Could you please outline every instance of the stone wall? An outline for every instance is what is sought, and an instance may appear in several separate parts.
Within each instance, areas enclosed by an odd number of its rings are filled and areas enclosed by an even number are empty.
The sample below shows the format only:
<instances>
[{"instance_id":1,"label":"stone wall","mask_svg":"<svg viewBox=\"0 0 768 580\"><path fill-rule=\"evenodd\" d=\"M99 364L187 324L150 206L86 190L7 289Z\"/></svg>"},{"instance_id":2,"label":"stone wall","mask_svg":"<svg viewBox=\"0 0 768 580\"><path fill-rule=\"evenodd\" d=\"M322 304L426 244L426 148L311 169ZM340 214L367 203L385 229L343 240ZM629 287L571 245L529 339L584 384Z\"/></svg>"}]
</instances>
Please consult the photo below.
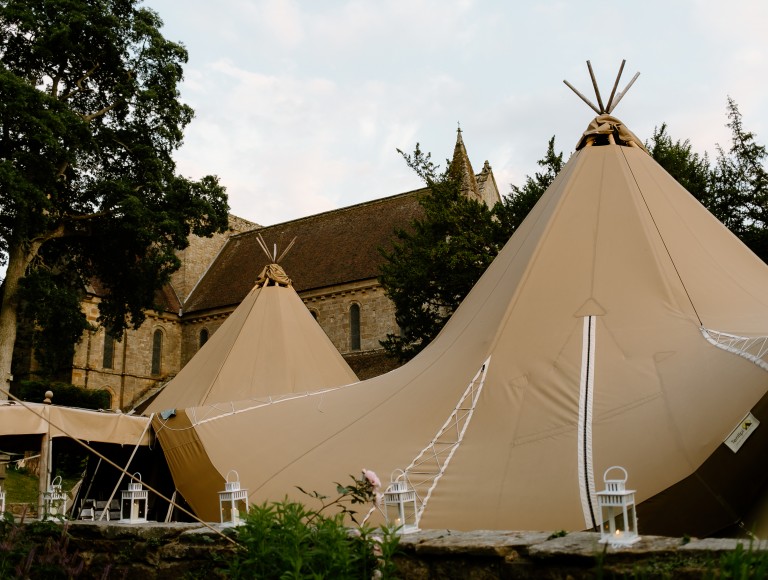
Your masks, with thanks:
<instances>
[{"instance_id":1,"label":"stone wall","mask_svg":"<svg viewBox=\"0 0 768 580\"><path fill-rule=\"evenodd\" d=\"M129 329L115 346L112 368L104 368L105 329L99 328L85 333L75 348L71 382L75 385L93 389L107 389L112 395L112 408L127 409L147 391L171 379L200 349L200 332L205 329L211 337L232 311L217 311L198 316L149 312L146 320L137 330ZM351 363L360 378L370 378L394 368L398 364L382 353L380 342L389 333L397 332L393 306L376 280L334 287L320 292L307 292L299 295L335 346ZM151 374L152 347L154 332L159 329L163 334L163 354L161 373ZM350 309L353 303L360 308L360 350L354 350L351 345ZM99 298L91 295L83 303L88 321L95 325L98 317Z\"/></svg>"},{"instance_id":2,"label":"stone wall","mask_svg":"<svg viewBox=\"0 0 768 580\"><path fill-rule=\"evenodd\" d=\"M112 394L112 409L131 407L133 402L149 389L165 382L177 374L181 367L181 326L175 314L149 312L145 321L138 329L126 331L121 340L114 343L114 351L111 368L104 368L104 354L106 331L100 327L86 332L75 347L71 383L89 389L106 389ZM159 330L162 334L162 353L159 373L153 373L151 368L154 334ZM91 296L83 302L88 321L95 325L98 315L99 298Z\"/></svg>"},{"instance_id":3,"label":"stone wall","mask_svg":"<svg viewBox=\"0 0 768 580\"><path fill-rule=\"evenodd\" d=\"M389 333L397 332L393 304L385 295L383 289L375 279L357 283L342 285L319 291L301 292L299 296L335 346L345 357L359 353L381 353L380 341ZM218 311L199 316L188 315L182 316L181 347L181 363L185 365L199 349L201 330L206 329L210 337L219 328L231 311ZM356 303L360 309L360 350L352 350L350 343L350 307ZM391 369L393 362L389 361L387 371ZM367 359L361 359L358 364L363 365Z\"/></svg>"},{"instance_id":4,"label":"stone wall","mask_svg":"<svg viewBox=\"0 0 768 580\"><path fill-rule=\"evenodd\" d=\"M397 332L393 304L385 295L383 289L375 279L359 283L342 285L316 292L302 292L300 296L337 349L343 354L354 352L350 343L351 332L350 319L350 309L353 303L360 307L360 352L373 351L381 348L380 342L389 333Z\"/></svg>"},{"instance_id":5,"label":"stone wall","mask_svg":"<svg viewBox=\"0 0 768 580\"><path fill-rule=\"evenodd\" d=\"M183 367L196 354L200 347L200 337L201 331L206 330L209 338L214 334L223 323L232 311L223 311L216 313L207 313L202 316L182 316L183 322L181 332L181 363Z\"/></svg>"},{"instance_id":6,"label":"stone wall","mask_svg":"<svg viewBox=\"0 0 768 580\"><path fill-rule=\"evenodd\" d=\"M188 238L189 246L177 254L181 261L181 267L171 277L171 283L179 299L183 303L224 245L230 236L257 228L259 225L231 214L229 214L229 231L217 234L207 238L193 235Z\"/></svg>"},{"instance_id":7,"label":"stone wall","mask_svg":"<svg viewBox=\"0 0 768 580\"><path fill-rule=\"evenodd\" d=\"M765 559L768 542L754 544L742 539L703 539L645 537L631 547L612 547L599 543L599 534L590 532L554 533L547 532L426 530L401 537L401 552L395 559L400 578L408 580L451 580L504 578L523 580L535 579L654 578L699 579L719 569L723 556L731 556L734 570L725 567L719 577L749 577L738 566L760 557ZM73 522L68 526L70 551L77 550L85 565L80 578L117 578L150 580L164 578L222 578L238 546L219 533L197 524L150 524L135 525L104 522ZM733 559L738 549L749 553ZM230 535L234 532L229 529L223 532Z\"/></svg>"}]
</instances>

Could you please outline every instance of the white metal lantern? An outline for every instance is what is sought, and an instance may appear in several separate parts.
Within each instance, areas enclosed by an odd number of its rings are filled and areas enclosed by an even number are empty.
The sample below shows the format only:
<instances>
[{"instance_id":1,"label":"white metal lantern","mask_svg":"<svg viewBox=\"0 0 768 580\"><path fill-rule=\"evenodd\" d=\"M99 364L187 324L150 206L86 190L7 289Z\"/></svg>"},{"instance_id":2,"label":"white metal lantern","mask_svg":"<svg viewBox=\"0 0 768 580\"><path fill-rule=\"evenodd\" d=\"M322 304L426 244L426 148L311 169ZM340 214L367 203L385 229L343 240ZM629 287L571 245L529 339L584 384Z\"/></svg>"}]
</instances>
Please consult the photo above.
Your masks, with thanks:
<instances>
[{"instance_id":1,"label":"white metal lantern","mask_svg":"<svg viewBox=\"0 0 768 580\"><path fill-rule=\"evenodd\" d=\"M392 474L390 483L384 493L385 515L388 524L396 529L399 534L405 534L418 531L417 510L417 502L415 490L409 486L405 473L401 470L396 470Z\"/></svg>"},{"instance_id":2,"label":"white metal lantern","mask_svg":"<svg viewBox=\"0 0 768 580\"><path fill-rule=\"evenodd\" d=\"M121 516L120 523L147 523L147 515L148 490L144 490L141 481L141 473L134 473L134 477L139 481L134 480L129 482L127 490L121 492Z\"/></svg>"},{"instance_id":3,"label":"white metal lantern","mask_svg":"<svg viewBox=\"0 0 768 580\"><path fill-rule=\"evenodd\" d=\"M4 513L5 512L6 500L6 494L5 490L1 487L0 488L0 515Z\"/></svg>"},{"instance_id":4,"label":"white metal lantern","mask_svg":"<svg viewBox=\"0 0 768 580\"><path fill-rule=\"evenodd\" d=\"M239 474L236 471L230 470L227 475L225 485L225 490L218 492L219 497L220 519L222 525L229 526L237 526L244 523L243 514L247 514L249 509L248 498L248 491L240 488ZM234 481L230 481L230 474L234 474Z\"/></svg>"},{"instance_id":5,"label":"white metal lantern","mask_svg":"<svg viewBox=\"0 0 768 580\"><path fill-rule=\"evenodd\" d=\"M635 501L635 490L626 490L627 472L622 466L612 466L606 470L604 474L605 490L597 492L598 499L601 515L601 538L599 542L622 546L630 545L640 540L637 529L637 519ZM623 474L623 478L617 479L607 477L612 470L620 470Z\"/></svg>"},{"instance_id":6,"label":"white metal lantern","mask_svg":"<svg viewBox=\"0 0 768 580\"><path fill-rule=\"evenodd\" d=\"M43 520L54 519L59 518L64 516L66 512L66 507L67 497L66 493L62 491L62 477L57 475L51 483L48 488L43 494Z\"/></svg>"}]
</instances>

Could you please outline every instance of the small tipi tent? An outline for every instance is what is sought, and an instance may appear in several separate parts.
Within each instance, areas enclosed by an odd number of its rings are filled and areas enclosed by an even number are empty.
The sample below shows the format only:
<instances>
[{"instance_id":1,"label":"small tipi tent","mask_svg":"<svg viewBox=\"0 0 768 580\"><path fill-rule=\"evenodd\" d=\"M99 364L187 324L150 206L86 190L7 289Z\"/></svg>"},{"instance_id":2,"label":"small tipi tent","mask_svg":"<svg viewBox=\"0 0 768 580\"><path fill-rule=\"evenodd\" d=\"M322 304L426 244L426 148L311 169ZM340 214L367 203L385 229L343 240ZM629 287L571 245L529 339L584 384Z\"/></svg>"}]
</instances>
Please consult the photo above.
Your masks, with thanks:
<instances>
[{"instance_id":1,"label":"small tipi tent","mask_svg":"<svg viewBox=\"0 0 768 580\"><path fill-rule=\"evenodd\" d=\"M278 395L352 383L358 379L294 290L288 277L278 264L274 263L265 268L250 293L180 372L160 393L147 408L145 414L171 409L180 409Z\"/></svg>"},{"instance_id":2,"label":"small tipi tent","mask_svg":"<svg viewBox=\"0 0 768 580\"><path fill-rule=\"evenodd\" d=\"M182 442L189 428L216 470L236 469L252 501L279 500L299 487L330 493L333 484L364 467L377 471L383 479L393 470L403 469L419 496L419 523L422 528L591 530L600 520L596 495L605 469L619 464L629 472L628 486L637 490L641 533L708 534L735 521L768 481L768 428L768 373L764 347L768 340L768 268L652 159L638 140L615 118L602 113L591 125L568 163L438 336L420 355L399 369L370 380L309 395L222 411L204 407L163 424L166 440ZM199 479L180 491L216 506L216 490ZM165 450L176 471L197 470L177 445ZM255 442L246 451L231 443L239 439Z\"/></svg>"}]
</instances>

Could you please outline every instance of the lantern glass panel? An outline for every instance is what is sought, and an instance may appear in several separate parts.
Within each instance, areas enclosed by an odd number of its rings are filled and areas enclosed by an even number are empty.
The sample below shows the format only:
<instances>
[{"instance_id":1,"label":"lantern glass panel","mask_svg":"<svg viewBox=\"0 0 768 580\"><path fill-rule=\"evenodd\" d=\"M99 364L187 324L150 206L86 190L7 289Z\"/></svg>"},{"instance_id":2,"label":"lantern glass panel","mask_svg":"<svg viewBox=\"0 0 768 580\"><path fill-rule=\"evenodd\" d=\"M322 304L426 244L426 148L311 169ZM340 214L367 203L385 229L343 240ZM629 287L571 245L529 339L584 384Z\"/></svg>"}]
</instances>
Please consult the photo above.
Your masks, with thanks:
<instances>
[{"instance_id":1,"label":"lantern glass panel","mask_svg":"<svg viewBox=\"0 0 768 580\"><path fill-rule=\"evenodd\" d=\"M222 526L237 526L245 523L245 518L248 513L249 508L248 499L248 491L240 488L239 474L235 471L229 470L225 483L225 491L218 491L219 501L220 521Z\"/></svg>"},{"instance_id":2,"label":"lantern glass panel","mask_svg":"<svg viewBox=\"0 0 768 580\"><path fill-rule=\"evenodd\" d=\"M390 484L384 493L385 515L388 525L396 529L398 533L410 533L418 530L418 514L417 499L415 490L409 486L405 474L398 469L393 475Z\"/></svg>"},{"instance_id":3,"label":"lantern glass panel","mask_svg":"<svg viewBox=\"0 0 768 580\"><path fill-rule=\"evenodd\" d=\"M121 512L123 519L132 520L146 519L146 501L138 498L128 497L123 497L122 501Z\"/></svg>"},{"instance_id":4,"label":"lantern glass panel","mask_svg":"<svg viewBox=\"0 0 768 580\"><path fill-rule=\"evenodd\" d=\"M614 466L605 471L604 478L606 487L603 491L597 492L602 521L600 528L602 543L621 545L628 545L632 544L640 539L637 532L637 520L635 508L635 490L627 490L625 486L627 478L627 473L625 469L619 466ZM616 479L612 479L607 476L612 471L622 471L623 477Z\"/></svg>"},{"instance_id":5,"label":"lantern glass panel","mask_svg":"<svg viewBox=\"0 0 768 580\"><path fill-rule=\"evenodd\" d=\"M143 523L147 522L148 491L143 489L141 481L141 475L135 472L133 481L129 482L128 489L121 492L121 522L128 523Z\"/></svg>"}]
</instances>

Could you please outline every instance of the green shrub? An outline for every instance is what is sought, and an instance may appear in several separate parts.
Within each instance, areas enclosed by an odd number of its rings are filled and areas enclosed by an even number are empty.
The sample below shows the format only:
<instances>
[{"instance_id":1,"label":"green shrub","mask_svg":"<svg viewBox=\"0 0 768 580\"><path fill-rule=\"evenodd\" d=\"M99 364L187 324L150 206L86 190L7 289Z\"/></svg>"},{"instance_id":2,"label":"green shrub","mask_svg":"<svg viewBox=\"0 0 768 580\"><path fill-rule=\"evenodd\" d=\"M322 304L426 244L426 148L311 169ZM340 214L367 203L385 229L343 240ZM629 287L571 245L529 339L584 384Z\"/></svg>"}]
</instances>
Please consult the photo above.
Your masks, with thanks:
<instances>
[{"instance_id":1,"label":"green shrub","mask_svg":"<svg viewBox=\"0 0 768 580\"><path fill-rule=\"evenodd\" d=\"M54 394L53 403L57 405L93 409L111 409L111 396L108 390L91 390L65 383L42 381L20 381L12 385L11 393L22 401L42 403L44 399L46 391L51 390Z\"/></svg>"},{"instance_id":2,"label":"green shrub","mask_svg":"<svg viewBox=\"0 0 768 580\"><path fill-rule=\"evenodd\" d=\"M56 525L50 522L31 522L27 524L15 523L9 513L0 520L0 578L28 578L65 579L77 577L83 571L84 562L77 552L70 548L67 527Z\"/></svg>"},{"instance_id":3,"label":"green shrub","mask_svg":"<svg viewBox=\"0 0 768 580\"><path fill-rule=\"evenodd\" d=\"M751 542L748 549L745 549L743 545L739 543L735 550L727 552L721 555L719 562L714 567L707 576L707 578L720 579L733 579L737 580L758 579L768 578L768 552L764 550L754 550Z\"/></svg>"},{"instance_id":4,"label":"green shrub","mask_svg":"<svg viewBox=\"0 0 768 580\"><path fill-rule=\"evenodd\" d=\"M320 503L320 508L312 509L299 502L287 500L252 507L245 524L237 529L237 539L244 549L235 557L229 571L233 578L292 579L305 578L364 579L394 577L393 557L398 548L399 538L394 530L384 527L373 529L357 521L357 514L350 506L361 504L366 507L380 499L378 488L368 476L372 472L364 472L364 476L348 487L337 484L338 498L331 500L315 492L302 492ZM350 529L344 524L346 516L357 525ZM337 513L325 515L329 509Z\"/></svg>"}]
</instances>

